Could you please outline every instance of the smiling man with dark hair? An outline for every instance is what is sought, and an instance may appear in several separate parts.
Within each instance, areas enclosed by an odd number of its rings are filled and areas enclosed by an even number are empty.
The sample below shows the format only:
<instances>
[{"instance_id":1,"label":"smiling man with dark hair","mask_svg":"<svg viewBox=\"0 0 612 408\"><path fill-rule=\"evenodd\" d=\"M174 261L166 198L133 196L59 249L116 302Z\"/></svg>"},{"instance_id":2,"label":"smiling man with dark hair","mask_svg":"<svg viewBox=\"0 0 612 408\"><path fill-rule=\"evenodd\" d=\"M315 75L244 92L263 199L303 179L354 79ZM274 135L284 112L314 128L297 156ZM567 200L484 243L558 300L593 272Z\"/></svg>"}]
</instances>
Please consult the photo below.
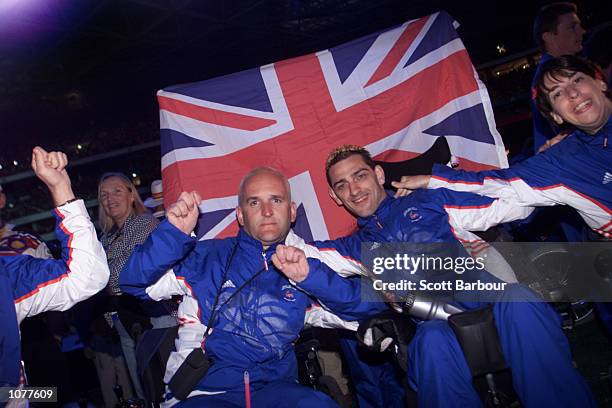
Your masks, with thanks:
<instances>
[{"instance_id":1,"label":"smiling man with dark hair","mask_svg":"<svg viewBox=\"0 0 612 408\"><path fill-rule=\"evenodd\" d=\"M445 189L416 191L412 194L398 199L391 198L383 188L385 176L381 166L373 166L367 158L369 154L366 150L357 146L343 146L331 153L326 167L331 197L358 219L359 231L350 236L320 244L342 256L361 260L361 242L403 242L417 244L425 244L445 242L459 244L459 230L484 230L492 225L526 216L531 211L500 200ZM504 292L486 294L488 300L493 298L496 302L458 302L466 310L491 305L503 353L512 373L513 384L523 404L528 407L554 406L559 407L596 406L587 384L572 364L568 342L561 329L559 318L549 305L544 303L529 290L517 284L506 284ZM408 381L417 392L420 407L451 407L480 406L481 402L473 386L471 374L462 350L454 333L445 320L420 321L408 349ZM301 288L325 302L334 298L321 282L325 282L324 270L309 268L302 258L304 254L299 249L279 247L276 256L282 255L278 267ZM482 270L473 276L486 282L498 282L495 278Z\"/></svg>"}]
</instances>

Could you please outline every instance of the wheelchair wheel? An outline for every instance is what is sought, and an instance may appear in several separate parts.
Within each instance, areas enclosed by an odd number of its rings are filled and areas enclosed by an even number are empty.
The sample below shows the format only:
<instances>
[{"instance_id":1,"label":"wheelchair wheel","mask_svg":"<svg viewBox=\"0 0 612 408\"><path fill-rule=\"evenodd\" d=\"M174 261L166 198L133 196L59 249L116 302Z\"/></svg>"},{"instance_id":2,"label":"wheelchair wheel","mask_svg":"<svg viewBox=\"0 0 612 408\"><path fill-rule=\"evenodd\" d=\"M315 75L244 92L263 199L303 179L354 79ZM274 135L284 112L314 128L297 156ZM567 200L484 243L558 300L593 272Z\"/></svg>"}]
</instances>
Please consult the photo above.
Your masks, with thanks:
<instances>
[{"instance_id":1,"label":"wheelchair wheel","mask_svg":"<svg viewBox=\"0 0 612 408\"><path fill-rule=\"evenodd\" d=\"M344 395L341 390L335 379L330 376L322 375L318 380L318 384L317 389L322 392L328 395L342 408L350 408L352 405L351 399Z\"/></svg>"}]
</instances>

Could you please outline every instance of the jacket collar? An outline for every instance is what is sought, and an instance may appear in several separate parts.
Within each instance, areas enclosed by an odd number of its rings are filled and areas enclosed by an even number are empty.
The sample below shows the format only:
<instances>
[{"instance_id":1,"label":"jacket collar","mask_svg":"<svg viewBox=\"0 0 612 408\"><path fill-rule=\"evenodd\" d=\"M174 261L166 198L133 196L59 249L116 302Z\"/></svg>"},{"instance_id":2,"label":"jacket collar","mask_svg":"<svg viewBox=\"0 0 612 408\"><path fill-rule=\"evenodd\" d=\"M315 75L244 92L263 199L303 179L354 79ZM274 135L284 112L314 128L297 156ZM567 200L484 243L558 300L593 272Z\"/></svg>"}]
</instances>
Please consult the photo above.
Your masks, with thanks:
<instances>
[{"instance_id":1,"label":"jacket collar","mask_svg":"<svg viewBox=\"0 0 612 408\"><path fill-rule=\"evenodd\" d=\"M240 227L237 237L238 244L241 249L247 251L254 251L260 254L264 252L263 245L262 243L251 236L245 231L243 227ZM273 253L275 250L278 243L275 243L268 248L264 253ZM283 243L288 241L290 236L292 237L296 236L291 229L283 242ZM291 238L292 241L295 238Z\"/></svg>"},{"instance_id":2,"label":"jacket collar","mask_svg":"<svg viewBox=\"0 0 612 408\"><path fill-rule=\"evenodd\" d=\"M382 201L373 215L366 217L358 217L357 221L359 228L363 228L369 224L375 223L387 216L391 209L391 206L395 199L386 191L386 196L383 201Z\"/></svg>"},{"instance_id":3,"label":"jacket collar","mask_svg":"<svg viewBox=\"0 0 612 408\"><path fill-rule=\"evenodd\" d=\"M582 142L586 144L598 146L599 145L604 145L605 141L612 133L612 114L606 123L597 133L593 134L589 134L581 130L577 129L575 130L574 135Z\"/></svg>"}]
</instances>

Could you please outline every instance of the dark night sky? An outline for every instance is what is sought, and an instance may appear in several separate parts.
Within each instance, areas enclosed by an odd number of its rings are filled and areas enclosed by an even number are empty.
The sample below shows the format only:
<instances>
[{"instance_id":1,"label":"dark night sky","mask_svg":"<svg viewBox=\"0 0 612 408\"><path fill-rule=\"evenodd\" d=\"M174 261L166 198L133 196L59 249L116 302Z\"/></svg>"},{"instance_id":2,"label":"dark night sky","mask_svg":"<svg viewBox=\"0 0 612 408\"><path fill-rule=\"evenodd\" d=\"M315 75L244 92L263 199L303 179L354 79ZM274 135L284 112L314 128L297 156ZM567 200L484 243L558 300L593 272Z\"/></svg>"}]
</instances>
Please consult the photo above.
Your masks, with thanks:
<instances>
[{"instance_id":1,"label":"dark night sky","mask_svg":"<svg viewBox=\"0 0 612 408\"><path fill-rule=\"evenodd\" d=\"M69 129L72 123L83 121L99 124L157 117L155 91L168 85L201 80L324 49L375 31L440 10L446 10L461 24L460 33L476 65L499 58L494 47L502 43L510 55L532 48L531 25L533 17L545 1L522 0L508 1L366 0L322 0L316 1L270 0L1 0L0 5L0 146L7 154L15 137L29 145L43 141L49 129ZM577 2L584 25L589 28L612 20L612 1L586 0Z\"/></svg>"}]
</instances>

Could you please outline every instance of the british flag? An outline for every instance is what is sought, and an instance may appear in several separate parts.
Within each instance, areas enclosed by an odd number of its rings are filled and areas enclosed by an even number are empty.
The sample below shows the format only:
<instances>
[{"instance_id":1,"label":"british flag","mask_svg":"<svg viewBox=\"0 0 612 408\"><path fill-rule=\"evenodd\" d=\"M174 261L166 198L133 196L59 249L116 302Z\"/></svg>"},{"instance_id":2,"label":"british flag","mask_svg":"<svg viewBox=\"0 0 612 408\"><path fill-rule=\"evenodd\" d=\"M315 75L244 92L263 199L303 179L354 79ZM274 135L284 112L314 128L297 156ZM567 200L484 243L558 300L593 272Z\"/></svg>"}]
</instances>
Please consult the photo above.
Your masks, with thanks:
<instances>
[{"instance_id":1,"label":"british flag","mask_svg":"<svg viewBox=\"0 0 612 408\"><path fill-rule=\"evenodd\" d=\"M447 13L440 12L323 51L200 82L169 87L158 92L161 128L162 174L167 203L172 203L182 191L197 190L202 196L201 217L197 232L201 238L233 236L238 230L234 211L240 179L252 168L263 165L276 167L289 177L294 200L299 208L295 229L305 240L334 238L352 230L355 221L329 198L324 171L325 157L335 147L348 143L366 146L376 159L393 161L404 160L428 150L439 136L445 136L460 167L470 169L507 167L504 145L496 130L489 98L455 29L457 24Z\"/></svg>"}]
</instances>

